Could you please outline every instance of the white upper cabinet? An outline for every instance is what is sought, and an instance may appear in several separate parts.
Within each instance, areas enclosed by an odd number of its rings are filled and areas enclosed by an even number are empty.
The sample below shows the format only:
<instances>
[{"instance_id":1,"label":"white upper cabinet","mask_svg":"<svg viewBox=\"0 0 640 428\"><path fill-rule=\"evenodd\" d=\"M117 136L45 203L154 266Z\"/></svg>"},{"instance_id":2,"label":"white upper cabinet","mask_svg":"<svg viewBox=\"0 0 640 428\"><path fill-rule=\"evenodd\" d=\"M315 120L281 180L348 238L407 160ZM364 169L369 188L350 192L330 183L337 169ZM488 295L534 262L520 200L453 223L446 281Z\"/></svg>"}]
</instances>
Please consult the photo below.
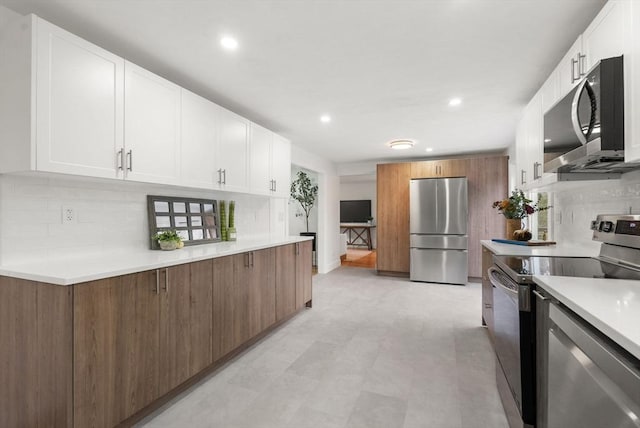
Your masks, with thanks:
<instances>
[{"instance_id":1,"label":"white upper cabinet","mask_svg":"<svg viewBox=\"0 0 640 428\"><path fill-rule=\"evenodd\" d=\"M585 58L584 73L591 69L596 63L602 59L623 55L624 53L626 36L629 29L629 23L627 22L629 15L628 7L631 3L628 1L609 1L584 32L582 36L583 50Z\"/></svg>"},{"instance_id":2,"label":"white upper cabinet","mask_svg":"<svg viewBox=\"0 0 640 428\"><path fill-rule=\"evenodd\" d=\"M45 21L37 19L37 54L36 89L37 123L36 166L39 171L45 171L113 178L118 175L116 154L123 148L123 94L124 60Z\"/></svg>"},{"instance_id":3,"label":"white upper cabinet","mask_svg":"<svg viewBox=\"0 0 640 428\"><path fill-rule=\"evenodd\" d=\"M543 114L553 107L558 100L559 99L558 95L559 91L557 73L556 75L555 70L548 78L543 85L541 92L541 101Z\"/></svg>"},{"instance_id":4,"label":"white upper cabinet","mask_svg":"<svg viewBox=\"0 0 640 428\"><path fill-rule=\"evenodd\" d=\"M271 173L271 167L270 163L273 138L272 132L252 122L251 127L250 162L251 190L253 193L270 195L273 191L273 179Z\"/></svg>"},{"instance_id":5,"label":"white upper cabinet","mask_svg":"<svg viewBox=\"0 0 640 428\"><path fill-rule=\"evenodd\" d=\"M181 94L180 87L134 64L126 62L125 67L125 138L124 167L127 179L152 183L179 184L180 172L180 108Z\"/></svg>"},{"instance_id":6,"label":"white upper cabinet","mask_svg":"<svg viewBox=\"0 0 640 428\"><path fill-rule=\"evenodd\" d=\"M253 193L270 195L281 197L289 197L290 188L291 153L289 141L278 135L256 124L252 124L250 164L251 188Z\"/></svg>"},{"instance_id":7,"label":"white upper cabinet","mask_svg":"<svg viewBox=\"0 0 640 428\"><path fill-rule=\"evenodd\" d=\"M516 134L516 165L517 169L516 182L517 187L522 188L526 188L542 177L543 171L543 121L542 110L543 92L539 91L525 108L522 116L518 124Z\"/></svg>"},{"instance_id":8,"label":"white upper cabinet","mask_svg":"<svg viewBox=\"0 0 640 428\"><path fill-rule=\"evenodd\" d=\"M221 109L220 114L219 151L216 167L217 181L220 189L241 192L245 192L249 190L248 181L248 164L249 144L250 122L246 119L225 109Z\"/></svg>"},{"instance_id":9,"label":"white upper cabinet","mask_svg":"<svg viewBox=\"0 0 640 428\"><path fill-rule=\"evenodd\" d=\"M31 171L51 172L110 178L118 178L117 153L123 148L123 104L124 60L33 15L29 15L7 25L0 40L0 84L2 88L0 99L0 128L2 132L0 150L0 172Z\"/></svg>"},{"instance_id":10,"label":"white upper cabinet","mask_svg":"<svg viewBox=\"0 0 640 428\"><path fill-rule=\"evenodd\" d=\"M573 87L577 85L582 77L581 72L581 66L584 62L584 56L582 53L582 36L579 36L561 61L556 70L558 75L559 93L560 98L570 92Z\"/></svg>"},{"instance_id":11,"label":"white upper cabinet","mask_svg":"<svg viewBox=\"0 0 640 428\"><path fill-rule=\"evenodd\" d=\"M215 162L217 155L217 146L219 127L219 116L220 108L214 103L182 88L181 131L181 183L186 186L210 189L218 188L218 179L215 167Z\"/></svg>"},{"instance_id":12,"label":"white upper cabinet","mask_svg":"<svg viewBox=\"0 0 640 428\"><path fill-rule=\"evenodd\" d=\"M640 48L640 2L634 0L629 2L626 6L628 11L628 18L627 22L630 29L625 40L624 76L625 94L625 162L640 162Z\"/></svg>"},{"instance_id":13,"label":"white upper cabinet","mask_svg":"<svg viewBox=\"0 0 640 428\"><path fill-rule=\"evenodd\" d=\"M271 153L271 174L273 181L273 191L275 196L288 198L290 194L291 170L291 146L289 141L278 135L274 134Z\"/></svg>"}]
</instances>

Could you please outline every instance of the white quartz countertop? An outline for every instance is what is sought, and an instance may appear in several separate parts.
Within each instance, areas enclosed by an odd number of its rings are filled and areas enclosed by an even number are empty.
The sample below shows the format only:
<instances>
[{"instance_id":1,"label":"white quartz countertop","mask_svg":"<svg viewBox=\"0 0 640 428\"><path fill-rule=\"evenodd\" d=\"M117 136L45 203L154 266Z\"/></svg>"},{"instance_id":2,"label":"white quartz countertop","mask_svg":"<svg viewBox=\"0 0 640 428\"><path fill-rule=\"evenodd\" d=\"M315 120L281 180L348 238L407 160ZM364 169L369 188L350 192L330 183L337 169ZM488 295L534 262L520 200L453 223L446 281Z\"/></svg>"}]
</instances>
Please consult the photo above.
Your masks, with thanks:
<instances>
[{"instance_id":1,"label":"white quartz countertop","mask_svg":"<svg viewBox=\"0 0 640 428\"><path fill-rule=\"evenodd\" d=\"M566 245L534 246L528 246L500 243L489 240L482 240L481 244L492 252L497 255L516 256L545 256L568 257L594 257L598 255L598 251L584 246Z\"/></svg>"},{"instance_id":2,"label":"white quartz countertop","mask_svg":"<svg viewBox=\"0 0 640 428\"><path fill-rule=\"evenodd\" d=\"M314 238L306 236L291 236L282 238L253 240L244 240L189 246L173 251L147 250L140 250L114 251L110 253L72 258L40 260L32 260L17 264L0 265L0 275L60 285L68 285L149 270L220 257L310 240Z\"/></svg>"},{"instance_id":3,"label":"white quartz countertop","mask_svg":"<svg viewBox=\"0 0 640 428\"><path fill-rule=\"evenodd\" d=\"M640 360L640 281L612 279L563 277L551 276L535 276L534 281L541 287L562 303L630 353Z\"/></svg>"}]
</instances>

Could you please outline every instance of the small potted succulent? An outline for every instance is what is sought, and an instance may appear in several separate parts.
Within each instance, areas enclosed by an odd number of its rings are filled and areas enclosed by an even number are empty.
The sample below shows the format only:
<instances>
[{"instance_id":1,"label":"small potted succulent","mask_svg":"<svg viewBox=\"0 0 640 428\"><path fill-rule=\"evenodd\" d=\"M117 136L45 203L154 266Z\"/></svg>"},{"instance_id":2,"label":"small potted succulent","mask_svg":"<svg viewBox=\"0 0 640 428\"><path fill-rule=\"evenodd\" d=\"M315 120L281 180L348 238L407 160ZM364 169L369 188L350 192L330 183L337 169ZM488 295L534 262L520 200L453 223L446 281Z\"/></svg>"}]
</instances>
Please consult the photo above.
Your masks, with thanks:
<instances>
[{"instance_id":1,"label":"small potted succulent","mask_svg":"<svg viewBox=\"0 0 640 428\"><path fill-rule=\"evenodd\" d=\"M182 248L184 244L183 245L182 241L180 237L175 230L166 230L159 233L153 237L158 243L158 244L162 250L174 250L178 248Z\"/></svg>"}]
</instances>

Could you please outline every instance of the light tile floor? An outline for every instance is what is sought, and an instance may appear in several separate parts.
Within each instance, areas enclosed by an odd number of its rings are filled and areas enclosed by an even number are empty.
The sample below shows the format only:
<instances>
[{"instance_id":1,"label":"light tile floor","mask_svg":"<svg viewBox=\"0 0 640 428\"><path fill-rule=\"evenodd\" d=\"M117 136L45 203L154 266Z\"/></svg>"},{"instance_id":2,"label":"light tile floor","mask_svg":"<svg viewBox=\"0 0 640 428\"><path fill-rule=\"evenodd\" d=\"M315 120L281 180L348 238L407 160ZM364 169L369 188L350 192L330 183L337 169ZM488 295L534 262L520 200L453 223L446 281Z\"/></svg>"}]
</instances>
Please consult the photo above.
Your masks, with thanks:
<instances>
[{"instance_id":1,"label":"light tile floor","mask_svg":"<svg viewBox=\"0 0 640 428\"><path fill-rule=\"evenodd\" d=\"M148 427L273 428L458 428L466 427L508 428L495 384L495 368L494 355L485 329L480 326L481 284L462 286L416 283L407 280L376 276L374 270L342 267L328 274L314 276L313 309L305 310L241 355L146 419L139 426Z\"/></svg>"}]
</instances>

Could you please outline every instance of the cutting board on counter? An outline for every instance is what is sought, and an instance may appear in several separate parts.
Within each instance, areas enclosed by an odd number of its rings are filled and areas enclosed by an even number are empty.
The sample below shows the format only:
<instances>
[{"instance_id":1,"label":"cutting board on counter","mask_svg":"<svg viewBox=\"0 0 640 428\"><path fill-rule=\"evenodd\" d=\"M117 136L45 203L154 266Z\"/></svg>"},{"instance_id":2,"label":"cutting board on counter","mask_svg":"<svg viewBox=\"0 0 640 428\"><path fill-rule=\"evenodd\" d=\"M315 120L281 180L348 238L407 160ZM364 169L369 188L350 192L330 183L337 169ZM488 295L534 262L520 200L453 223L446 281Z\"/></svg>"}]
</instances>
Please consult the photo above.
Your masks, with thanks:
<instances>
[{"instance_id":1,"label":"cutting board on counter","mask_svg":"<svg viewBox=\"0 0 640 428\"><path fill-rule=\"evenodd\" d=\"M494 238L492 241L495 242L515 245L526 246L547 246L554 245L557 243L553 241L545 241L535 240L523 241L503 239Z\"/></svg>"}]
</instances>

